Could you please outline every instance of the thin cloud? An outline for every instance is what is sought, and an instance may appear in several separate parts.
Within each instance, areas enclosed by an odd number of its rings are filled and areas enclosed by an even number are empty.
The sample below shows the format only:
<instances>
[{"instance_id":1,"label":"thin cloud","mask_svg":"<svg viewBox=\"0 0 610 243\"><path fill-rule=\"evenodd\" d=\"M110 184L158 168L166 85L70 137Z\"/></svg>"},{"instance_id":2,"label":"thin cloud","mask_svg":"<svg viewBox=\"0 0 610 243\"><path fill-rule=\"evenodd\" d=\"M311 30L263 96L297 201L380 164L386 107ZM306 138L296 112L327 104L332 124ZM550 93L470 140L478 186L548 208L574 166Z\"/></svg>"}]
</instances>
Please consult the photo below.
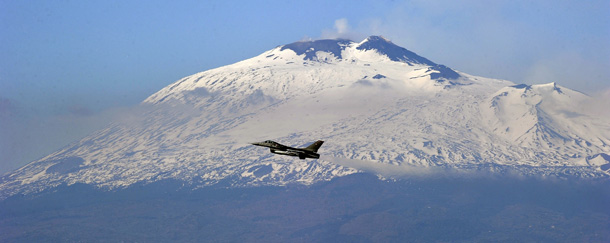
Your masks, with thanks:
<instances>
[{"instance_id":1,"label":"thin cloud","mask_svg":"<svg viewBox=\"0 0 610 243\"><path fill-rule=\"evenodd\" d=\"M334 24L333 29L327 29L322 31L321 39L326 39L347 38L350 29L348 21L346 18L343 18L335 20Z\"/></svg>"},{"instance_id":2,"label":"thin cloud","mask_svg":"<svg viewBox=\"0 0 610 243\"><path fill-rule=\"evenodd\" d=\"M0 174L4 174L61 148L93 132L106 126L112 122L120 121L126 117L134 114L137 109L129 107L115 107L96 112L86 107L78 105L62 108L62 112L45 113L40 111L43 107L31 108L27 109L13 104L7 99L0 99Z\"/></svg>"},{"instance_id":3,"label":"thin cloud","mask_svg":"<svg viewBox=\"0 0 610 243\"><path fill-rule=\"evenodd\" d=\"M559 52L552 56L539 58L533 65L531 65L525 74L524 83L534 84L556 82L561 85L569 88L588 93L594 93L601 88L602 90L610 87L609 80L603 77L610 77L610 72L607 68L593 60L589 59L576 51L565 51Z\"/></svg>"},{"instance_id":4,"label":"thin cloud","mask_svg":"<svg viewBox=\"0 0 610 243\"><path fill-rule=\"evenodd\" d=\"M483 164L476 166L458 168L454 167L430 166L426 167L406 164L397 165L365 160L344 158L331 156L321 155L320 159L326 161L345 167L351 168L378 175L382 177L395 179L426 178L499 178L526 179L531 178L542 179L552 181L560 178L553 175L537 175L527 173L527 167L525 170L515 167L492 164Z\"/></svg>"},{"instance_id":5,"label":"thin cloud","mask_svg":"<svg viewBox=\"0 0 610 243\"><path fill-rule=\"evenodd\" d=\"M337 20L332 31L327 30L323 32L325 37L352 36L356 33L366 33L366 35L383 35L397 44L437 62L467 73L492 78L506 79L518 83L526 83L530 84L556 82L566 87L589 93L601 89L610 88L610 61L607 57L610 53L609 42L610 30L607 19L608 4L601 1L595 1L584 4L577 4L569 2L543 1L536 2L524 1L497 1L483 4L479 1L425 1L415 0L393 4L387 15L361 20L355 28L342 19Z\"/></svg>"},{"instance_id":6,"label":"thin cloud","mask_svg":"<svg viewBox=\"0 0 610 243\"><path fill-rule=\"evenodd\" d=\"M603 119L610 120L610 88L608 88L592 94L590 100L586 100L583 104L579 104L583 112L596 117Z\"/></svg>"},{"instance_id":7,"label":"thin cloud","mask_svg":"<svg viewBox=\"0 0 610 243\"><path fill-rule=\"evenodd\" d=\"M94 113L92 110L87 107L80 105L74 105L68 108L68 112L73 115L80 116L90 116L94 114Z\"/></svg>"},{"instance_id":8,"label":"thin cloud","mask_svg":"<svg viewBox=\"0 0 610 243\"><path fill-rule=\"evenodd\" d=\"M335 21L335 23L334 27L337 32L338 35L345 35L345 34L349 33L349 27L348 22L346 18L342 18Z\"/></svg>"},{"instance_id":9,"label":"thin cloud","mask_svg":"<svg viewBox=\"0 0 610 243\"><path fill-rule=\"evenodd\" d=\"M335 20L334 24L333 29L327 29L322 31L321 38L324 39L347 39L355 41L359 41L365 38L367 35L355 30L351 27L347 18L342 18Z\"/></svg>"},{"instance_id":10,"label":"thin cloud","mask_svg":"<svg viewBox=\"0 0 610 243\"><path fill-rule=\"evenodd\" d=\"M395 165L376 162L372 161L335 157L322 155L321 159L339 165L379 175L388 178L417 177L445 176L449 175L449 170L439 167L420 167L408 165ZM458 175L457 171L453 171L452 175Z\"/></svg>"}]
</instances>

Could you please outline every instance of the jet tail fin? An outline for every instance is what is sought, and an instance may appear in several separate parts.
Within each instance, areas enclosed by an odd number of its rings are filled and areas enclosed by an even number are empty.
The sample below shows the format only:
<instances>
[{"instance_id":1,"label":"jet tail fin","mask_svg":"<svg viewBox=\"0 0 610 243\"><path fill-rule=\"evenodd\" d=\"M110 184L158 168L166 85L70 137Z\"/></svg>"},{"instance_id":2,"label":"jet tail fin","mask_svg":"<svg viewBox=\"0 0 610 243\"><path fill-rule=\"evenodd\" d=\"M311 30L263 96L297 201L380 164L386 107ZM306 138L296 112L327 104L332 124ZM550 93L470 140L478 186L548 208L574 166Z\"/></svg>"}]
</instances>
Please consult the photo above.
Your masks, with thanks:
<instances>
[{"instance_id":1,"label":"jet tail fin","mask_svg":"<svg viewBox=\"0 0 610 243\"><path fill-rule=\"evenodd\" d=\"M319 140L306 147L305 150L306 150L314 152L318 152L316 151L321 147L324 142L325 141Z\"/></svg>"}]
</instances>

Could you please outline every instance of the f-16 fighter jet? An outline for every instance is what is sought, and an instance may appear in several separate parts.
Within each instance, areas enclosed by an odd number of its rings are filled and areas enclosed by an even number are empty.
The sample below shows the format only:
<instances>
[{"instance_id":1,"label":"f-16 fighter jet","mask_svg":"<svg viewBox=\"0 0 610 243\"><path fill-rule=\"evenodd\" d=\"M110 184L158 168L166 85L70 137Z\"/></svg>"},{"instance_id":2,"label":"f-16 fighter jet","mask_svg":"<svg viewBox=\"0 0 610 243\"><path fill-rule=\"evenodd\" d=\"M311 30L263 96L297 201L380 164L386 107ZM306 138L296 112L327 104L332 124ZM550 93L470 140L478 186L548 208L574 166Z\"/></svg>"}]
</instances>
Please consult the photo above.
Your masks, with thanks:
<instances>
[{"instance_id":1,"label":"f-16 fighter jet","mask_svg":"<svg viewBox=\"0 0 610 243\"><path fill-rule=\"evenodd\" d=\"M283 145L273 141L268 140L263 142L256 142L251 144L254 145L266 147L270 148L270 152L276 154L292 156L298 157L301 159L311 158L314 159L318 159L320 156L317 151L323 143L323 141L319 140L304 148L295 148Z\"/></svg>"}]
</instances>

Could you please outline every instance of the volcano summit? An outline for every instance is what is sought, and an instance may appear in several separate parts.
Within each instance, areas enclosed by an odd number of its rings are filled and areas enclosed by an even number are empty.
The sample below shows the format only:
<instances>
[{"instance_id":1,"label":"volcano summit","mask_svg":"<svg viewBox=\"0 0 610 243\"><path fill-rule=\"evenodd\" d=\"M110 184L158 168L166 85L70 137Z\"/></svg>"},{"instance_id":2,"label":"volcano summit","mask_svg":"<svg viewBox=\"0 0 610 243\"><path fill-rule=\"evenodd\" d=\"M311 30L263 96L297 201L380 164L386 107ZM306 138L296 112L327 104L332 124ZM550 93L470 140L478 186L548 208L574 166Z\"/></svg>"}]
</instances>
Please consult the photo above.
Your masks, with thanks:
<instances>
[{"instance_id":1,"label":"volcano summit","mask_svg":"<svg viewBox=\"0 0 610 243\"><path fill-rule=\"evenodd\" d=\"M42 191L59 185L88 184L107 189L125 188L135 183L146 183L169 179L177 180L198 187L220 185L241 187L264 185L309 184L355 173L360 169L336 164L324 158L347 158L381 166L480 170L484 173L515 173L546 176L609 177L610 122L580 109L580 105L588 101L591 97L553 83L538 85L517 85L508 81L473 76L433 62L378 36L371 36L361 42L340 39L332 40L303 41L277 47L252 58L230 65L198 73L181 79L150 96L127 117L63 149L5 175L0 180L0 198ZM327 141L320 150L321 159L313 162L285 156L275 156L251 146L251 142L270 139L292 146L300 146L315 139Z\"/></svg>"}]
</instances>

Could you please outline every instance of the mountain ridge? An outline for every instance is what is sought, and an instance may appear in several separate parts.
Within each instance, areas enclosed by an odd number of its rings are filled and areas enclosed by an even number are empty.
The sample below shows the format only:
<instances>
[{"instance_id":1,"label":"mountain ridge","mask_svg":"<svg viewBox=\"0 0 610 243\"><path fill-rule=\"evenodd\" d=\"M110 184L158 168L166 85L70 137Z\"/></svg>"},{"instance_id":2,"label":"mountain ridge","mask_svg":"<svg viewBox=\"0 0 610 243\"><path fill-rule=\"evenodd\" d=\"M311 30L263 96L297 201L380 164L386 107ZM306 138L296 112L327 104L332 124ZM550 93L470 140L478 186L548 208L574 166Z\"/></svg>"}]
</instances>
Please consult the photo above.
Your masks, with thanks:
<instances>
[{"instance_id":1,"label":"mountain ridge","mask_svg":"<svg viewBox=\"0 0 610 243\"><path fill-rule=\"evenodd\" d=\"M307 185L359 172L362 168L346 166L326 159L341 158L363 161L369 165L382 165L482 170L486 173L515 171L527 175L608 178L607 160L610 149L610 123L580 110L577 104L588 97L554 83L545 85L516 85L512 82L473 76L437 64L379 37L370 37L359 43L346 40L319 40L279 46L250 59L185 77L151 95L129 116L65 148L27 165L0 178L0 197L36 192L64 184L84 183L110 189L127 187L136 183L175 179L201 187L222 183L232 186L245 186L301 184ZM328 142L320 149L323 159L303 161L270 154L253 147L248 143L270 139L290 145L299 145L320 139ZM373 172L383 175L382 169Z\"/></svg>"}]
</instances>

